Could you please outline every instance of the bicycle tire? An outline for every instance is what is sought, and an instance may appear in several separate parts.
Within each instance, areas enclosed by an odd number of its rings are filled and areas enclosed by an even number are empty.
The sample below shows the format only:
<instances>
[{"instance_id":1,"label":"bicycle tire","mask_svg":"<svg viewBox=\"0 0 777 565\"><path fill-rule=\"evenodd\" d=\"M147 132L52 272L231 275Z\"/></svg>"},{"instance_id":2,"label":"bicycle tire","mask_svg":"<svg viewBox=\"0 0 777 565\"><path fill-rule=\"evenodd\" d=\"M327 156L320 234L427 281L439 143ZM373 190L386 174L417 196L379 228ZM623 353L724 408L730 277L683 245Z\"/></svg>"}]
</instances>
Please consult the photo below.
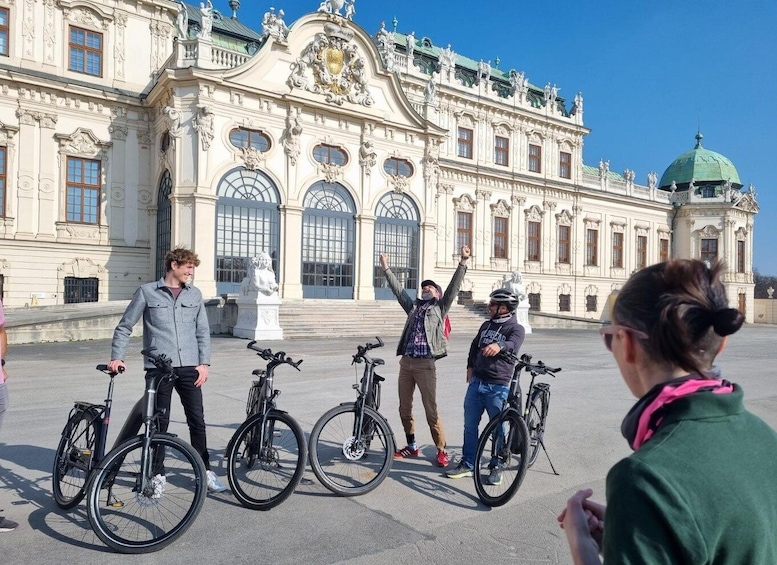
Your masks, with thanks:
<instances>
[{"instance_id":1,"label":"bicycle tire","mask_svg":"<svg viewBox=\"0 0 777 565\"><path fill-rule=\"evenodd\" d=\"M89 411L79 410L70 417L63 431L55 456L52 474L52 491L56 504L63 509L69 509L78 505L83 499L86 493L86 485L91 471L97 438L100 425L97 414Z\"/></svg>"},{"instance_id":2,"label":"bicycle tire","mask_svg":"<svg viewBox=\"0 0 777 565\"><path fill-rule=\"evenodd\" d=\"M479 438L476 451L474 479L476 491L483 504L493 507L504 505L515 495L523 480L527 469L528 435L526 425L517 410L511 409L499 414L489 421ZM495 466L501 473L500 483L489 483L490 473ZM513 450L517 445L518 451Z\"/></svg>"},{"instance_id":3,"label":"bicycle tire","mask_svg":"<svg viewBox=\"0 0 777 565\"><path fill-rule=\"evenodd\" d=\"M385 419L376 411L369 407L365 407L363 417L361 438L354 437L354 427L358 415L356 403L337 406L327 412L318 420L310 434L309 449L311 466L318 480L330 491L341 496L353 496L365 494L379 486L388 475L392 466L395 447L393 433Z\"/></svg>"},{"instance_id":4,"label":"bicycle tire","mask_svg":"<svg viewBox=\"0 0 777 565\"><path fill-rule=\"evenodd\" d=\"M536 461L542 446L549 403L550 391L544 388L535 388L532 393L530 403L529 410L526 421L529 438L529 452L528 456L527 467L531 467Z\"/></svg>"},{"instance_id":5,"label":"bicycle tire","mask_svg":"<svg viewBox=\"0 0 777 565\"><path fill-rule=\"evenodd\" d=\"M163 492L157 496L148 476L149 488L142 493L140 488L144 436L137 436L120 444L108 454L93 473L87 488L87 514L93 530L106 545L119 552L135 554L152 552L164 548L183 534L192 524L202 508L207 491L205 466L199 454L189 445L176 437L159 434L151 438L151 453L155 454L163 450L166 482Z\"/></svg>"},{"instance_id":6,"label":"bicycle tire","mask_svg":"<svg viewBox=\"0 0 777 565\"><path fill-rule=\"evenodd\" d=\"M301 480L307 458L306 446L303 433L299 425L291 416L284 412L271 410L265 421L262 414L256 414L244 422L234 434L227 456L227 475L230 486L234 495L243 506L256 510L268 510L280 504L292 494ZM271 444L265 444L265 439L270 436Z\"/></svg>"}]
</instances>

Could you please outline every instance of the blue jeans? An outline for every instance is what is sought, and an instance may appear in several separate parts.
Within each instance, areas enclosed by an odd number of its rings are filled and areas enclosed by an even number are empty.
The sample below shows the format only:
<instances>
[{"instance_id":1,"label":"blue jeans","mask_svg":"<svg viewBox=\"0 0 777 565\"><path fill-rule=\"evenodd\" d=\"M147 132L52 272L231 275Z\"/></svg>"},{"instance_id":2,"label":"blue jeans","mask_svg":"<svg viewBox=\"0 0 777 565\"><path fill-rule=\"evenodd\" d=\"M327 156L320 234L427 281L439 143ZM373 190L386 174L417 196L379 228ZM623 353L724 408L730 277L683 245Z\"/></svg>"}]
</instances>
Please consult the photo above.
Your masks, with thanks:
<instances>
[{"instance_id":1,"label":"blue jeans","mask_svg":"<svg viewBox=\"0 0 777 565\"><path fill-rule=\"evenodd\" d=\"M470 468L474 467L480 420L485 409L490 419L497 415L501 410L509 392L509 386L481 381L478 377L473 377L468 387L464 401L464 440L462 452L462 462Z\"/></svg>"}]
</instances>

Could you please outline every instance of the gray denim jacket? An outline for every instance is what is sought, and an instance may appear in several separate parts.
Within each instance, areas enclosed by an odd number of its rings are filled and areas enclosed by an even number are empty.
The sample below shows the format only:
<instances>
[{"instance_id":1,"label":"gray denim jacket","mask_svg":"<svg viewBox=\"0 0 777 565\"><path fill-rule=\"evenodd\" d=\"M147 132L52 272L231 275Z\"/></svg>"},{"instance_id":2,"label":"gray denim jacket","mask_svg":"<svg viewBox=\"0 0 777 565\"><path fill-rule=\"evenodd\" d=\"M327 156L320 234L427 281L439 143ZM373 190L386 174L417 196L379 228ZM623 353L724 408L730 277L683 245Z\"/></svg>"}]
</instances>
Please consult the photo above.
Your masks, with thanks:
<instances>
[{"instance_id":1,"label":"gray denim jacket","mask_svg":"<svg viewBox=\"0 0 777 565\"><path fill-rule=\"evenodd\" d=\"M444 319L457 296L468 267L459 264L452 278L441 299L433 301L425 313L424 326L426 337L432 356L436 359L447 355L447 339L443 336ZM416 312L416 308L423 302L418 299L414 301L403 288L392 271L388 269L384 271L389 286L399 303L408 315L397 349L397 355L404 355L405 347Z\"/></svg>"},{"instance_id":2,"label":"gray denim jacket","mask_svg":"<svg viewBox=\"0 0 777 565\"><path fill-rule=\"evenodd\" d=\"M210 328L201 292L195 286L185 285L176 300L166 286L163 278L158 281L145 284L138 288L114 332L111 348L111 359L123 360L133 327L142 316L143 320L143 349L152 347L171 358L174 367L210 365ZM145 369L153 369L154 365L146 358L144 364Z\"/></svg>"}]
</instances>

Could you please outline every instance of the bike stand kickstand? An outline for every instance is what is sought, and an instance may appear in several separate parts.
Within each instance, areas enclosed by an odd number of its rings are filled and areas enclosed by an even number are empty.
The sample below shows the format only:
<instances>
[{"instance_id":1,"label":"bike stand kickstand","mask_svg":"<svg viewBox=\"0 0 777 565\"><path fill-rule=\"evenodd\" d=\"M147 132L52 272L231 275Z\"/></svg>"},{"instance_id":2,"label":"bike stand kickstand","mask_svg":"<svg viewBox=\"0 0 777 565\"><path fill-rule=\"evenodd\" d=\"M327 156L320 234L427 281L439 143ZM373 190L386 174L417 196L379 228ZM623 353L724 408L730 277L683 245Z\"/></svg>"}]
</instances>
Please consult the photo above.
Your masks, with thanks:
<instances>
[{"instance_id":1,"label":"bike stand kickstand","mask_svg":"<svg viewBox=\"0 0 777 565\"><path fill-rule=\"evenodd\" d=\"M559 476L559 473L556 471L550 458L547 450L544 444L544 441L541 437L540 442L540 444L544 452L554 474L554 475Z\"/></svg>"}]
</instances>

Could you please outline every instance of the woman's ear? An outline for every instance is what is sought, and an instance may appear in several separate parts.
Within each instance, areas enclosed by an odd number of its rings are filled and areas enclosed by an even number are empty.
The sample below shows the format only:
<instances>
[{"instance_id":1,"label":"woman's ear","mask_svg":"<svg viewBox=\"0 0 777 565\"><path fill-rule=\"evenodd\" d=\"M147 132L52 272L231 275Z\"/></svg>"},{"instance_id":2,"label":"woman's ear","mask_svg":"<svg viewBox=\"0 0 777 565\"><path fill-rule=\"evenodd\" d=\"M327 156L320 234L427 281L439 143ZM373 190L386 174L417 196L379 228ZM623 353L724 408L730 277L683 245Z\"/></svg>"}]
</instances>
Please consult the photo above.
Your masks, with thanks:
<instances>
[{"instance_id":1,"label":"woman's ear","mask_svg":"<svg viewBox=\"0 0 777 565\"><path fill-rule=\"evenodd\" d=\"M727 344L728 336L724 336L721 341L718 347L717 351L715 355L716 357L723 352Z\"/></svg>"},{"instance_id":2,"label":"woman's ear","mask_svg":"<svg viewBox=\"0 0 777 565\"><path fill-rule=\"evenodd\" d=\"M619 335L622 341L623 353L624 361L630 364L635 364L637 360L637 354L638 356L637 348L641 346L636 343L638 339L634 337L632 333L628 331L620 330Z\"/></svg>"}]
</instances>

